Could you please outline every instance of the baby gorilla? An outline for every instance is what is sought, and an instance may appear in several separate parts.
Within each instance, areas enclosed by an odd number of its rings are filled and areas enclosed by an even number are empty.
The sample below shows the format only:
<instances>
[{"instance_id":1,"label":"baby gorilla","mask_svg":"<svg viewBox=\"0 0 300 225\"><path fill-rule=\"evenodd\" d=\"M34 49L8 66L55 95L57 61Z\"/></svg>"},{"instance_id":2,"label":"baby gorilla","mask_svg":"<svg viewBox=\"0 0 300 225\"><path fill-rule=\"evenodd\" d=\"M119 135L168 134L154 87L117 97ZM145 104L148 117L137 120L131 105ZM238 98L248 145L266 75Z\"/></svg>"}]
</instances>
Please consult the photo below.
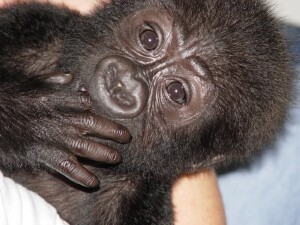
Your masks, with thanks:
<instances>
[{"instance_id":1,"label":"baby gorilla","mask_svg":"<svg viewBox=\"0 0 300 225\"><path fill-rule=\"evenodd\" d=\"M101 140L109 148L118 149L124 161L120 164L111 166L85 161L87 168L101 180L101 188L92 190L68 184L62 179L55 178L46 172L38 171L34 174L23 171L15 171L8 173L11 177L40 194L57 208L62 217L72 224L85 225L101 224L128 225L152 224L161 225L174 224L169 196L172 182L181 174L193 172L203 168L237 160L243 161L257 152L276 135L284 118L290 99L292 76L289 70L285 46L277 22L270 14L267 6L259 0L191 0L187 1L177 0L118 0L102 9L98 9L90 15L85 17L69 11L54 8L48 5L28 5L18 6L2 11L2 15L10 16L10 25L27 37L14 35L15 43L6 43L2 48L8 49L6 57L2 56L8 71L36 74L46 71L51 72L59 70L76 74L74 81L63 90L53 94L67 96L61 102L67 101L74 91L87 91L90 95L95 112L128 128L132 136L132 141L128 144L120 144L107 140ZM64 83L65 78L61 75L60 79L42 79L38 76L29 76L46 87L51 83ZM29 54L33 51L38 52L36 59L28 57L22 61L22 54ZM99 139L90 135L87 140L99 143ZM47 151L54 158L60 153ZM28 88L37 89L37 85L29 84ZM25 21L18 19L21 15ZM75 111L71 107L68 112ZM54 125L59 131L60 126Z\"/></svg>"}]
</instances>

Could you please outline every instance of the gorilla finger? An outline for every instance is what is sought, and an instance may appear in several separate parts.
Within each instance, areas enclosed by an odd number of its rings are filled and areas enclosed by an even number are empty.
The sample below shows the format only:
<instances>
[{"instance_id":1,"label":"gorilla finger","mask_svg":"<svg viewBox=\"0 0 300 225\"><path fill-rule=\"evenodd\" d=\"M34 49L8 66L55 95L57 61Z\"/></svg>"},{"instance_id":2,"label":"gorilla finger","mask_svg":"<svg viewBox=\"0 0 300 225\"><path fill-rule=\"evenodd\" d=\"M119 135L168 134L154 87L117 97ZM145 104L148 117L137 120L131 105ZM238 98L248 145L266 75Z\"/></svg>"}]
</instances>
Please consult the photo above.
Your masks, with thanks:
<instances>
[{"instance_id":1,"label":"gorilla finger","mask_svg":"<svg viewBox=\"0 0 300 225\"><path fill-rule=\"evenodd\" d=\"M74 76L72 74L64 73L60 71L56 71L48 74L41 75L39 78L44 81L48 83L55 84L65 85L68 84L73 80Z\"/></svg>"},{"instance_id":2,"label":"gorilla finger","mask_svg":"<svg viewBox=\"0 0 300 225\"><path fill-rule=\"evenodd\" d=\"M61 108L66 108L78 110L85 111L83 110L88 110L92 109L92 103L89 96L87 92L80 92L79 95L74 96L74 93L73 96L69 96L58 104Z\"/></svg>"},{"instance_id":3,"label":"gorilla finger","mask_svg":"<svg viewBox=\"0 0 300 225\"><path fill-rule=\"evenodd\" d=\"M99 181L98 178L91 173L84 167L82 166L74 156L68 156L67 158L59 157L58 157L53 161L53 165L49 165L50 167L67 178L75 183L76 183L85 187L90 188L95 187L99 185Z\"/></svg>"},{"instance_id":4,"label":"gorilla finger","mask_svg":"<svg viewBox=\"0 0 300 225\"><path fill-rule=\"evenodd\" d=\"M123 126L103 117L91 114L92 113L84 113L79 116L71 118L71 123L73 124L77 124L81 129L86 130L89 134L108 139L116 141L120 143L128 143L131 139L131 135L126 127Z\"/></svg>"},{"instance_id":5,"label":"gorilla finger","mask_svg":"<svg viewBox=\"0 0 300 225\"><path fill-rule=\"evenodd\" d=\"M72 153L78 156L90 159L95 161L115 164L120 162L121 160L121 156L118 151L102 144L88 139L77 138L79 139L69 139L67 142L68 147Z\"/></svg>"},{"instance_id":6,"label":"gorilla finger","mask_svg":"<svg viewBox=\"0 0 300 225\"><path fill-rule=\"evenodd\" d=\"M62 96L57 97L57 94L54 97L53 95L53 99L55 99L57 98L57 109L64 112L64 111L71 112L81 112L92 109L92 104L88 94L85 92L80 92L80 96L76 95L74 97L74 93L72 96L70 95L66 97L62 95Z\"/></svg>"}]
</instances>

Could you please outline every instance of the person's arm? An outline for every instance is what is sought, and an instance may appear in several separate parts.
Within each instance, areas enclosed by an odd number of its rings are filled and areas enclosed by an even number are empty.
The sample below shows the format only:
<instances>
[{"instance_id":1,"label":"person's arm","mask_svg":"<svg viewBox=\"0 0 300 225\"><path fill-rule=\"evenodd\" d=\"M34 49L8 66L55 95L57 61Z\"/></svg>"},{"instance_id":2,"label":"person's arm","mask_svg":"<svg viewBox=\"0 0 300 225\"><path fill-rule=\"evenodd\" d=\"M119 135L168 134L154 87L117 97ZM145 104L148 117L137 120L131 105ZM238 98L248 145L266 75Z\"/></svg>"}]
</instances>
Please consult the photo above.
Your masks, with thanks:
<instances>
[{"instance_id":1,"label":"person's arm","mask_svg":"<svg viewBox=\"0 0 300 225\"><path fill-rule=\"evenodd\" d=\"M2 6L11 4L17 2L30 2L34 1L39 2L50 2L54 4L59 6L64 5L70 8L70 9L74 9L79 11L84 14L89 12L96 4L99 5L110 2L110 0L0 0L0 7Z\"/></svg>"},{"instance_id":2,"label":"person's arm","mask_svg":"<svg viewBox=\"0 0 300 225\"><path fill-rule=\"evenodd\" d=\"M172 195L173 203L174 207L175 221L175 225L203 225L201 224L210 225L225 225L225 215L222 201L216 178L215 172L212 170L205 170L192 175L187 175L180 178L174 185Z\"/></svg>"}]
</instances>

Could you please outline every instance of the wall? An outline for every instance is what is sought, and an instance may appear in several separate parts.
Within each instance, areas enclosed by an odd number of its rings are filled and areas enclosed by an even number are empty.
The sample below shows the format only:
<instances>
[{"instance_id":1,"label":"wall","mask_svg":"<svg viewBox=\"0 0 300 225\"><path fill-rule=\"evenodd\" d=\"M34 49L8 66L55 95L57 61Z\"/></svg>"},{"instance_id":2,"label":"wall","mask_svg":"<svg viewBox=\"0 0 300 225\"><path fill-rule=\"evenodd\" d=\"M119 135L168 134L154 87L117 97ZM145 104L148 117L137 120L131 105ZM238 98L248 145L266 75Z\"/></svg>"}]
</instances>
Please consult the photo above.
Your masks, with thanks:
<instances>
[{"instance_id":1,"label":"wall","mask_svg":"<svg viewBox=\"0 0 300 225\"><path fill-rule=\"evenodd\" d=\"M276 13L286 21L293 24L298 25L300 26L300 0L268 0L271 4L275 6Z\"/></svg>"}]
</instances>

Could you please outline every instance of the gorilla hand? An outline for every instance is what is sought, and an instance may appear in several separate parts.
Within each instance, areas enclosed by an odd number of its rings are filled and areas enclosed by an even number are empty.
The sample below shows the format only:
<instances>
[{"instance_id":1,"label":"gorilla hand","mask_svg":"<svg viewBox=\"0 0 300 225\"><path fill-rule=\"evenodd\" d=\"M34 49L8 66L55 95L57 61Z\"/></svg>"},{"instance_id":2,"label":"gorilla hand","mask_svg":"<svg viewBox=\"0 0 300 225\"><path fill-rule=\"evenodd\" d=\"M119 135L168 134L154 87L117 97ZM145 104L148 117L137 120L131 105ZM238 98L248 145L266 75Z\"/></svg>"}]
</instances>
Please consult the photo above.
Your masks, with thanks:
<instances>
[{"instance_id":1,"label":"gorilla hand","mask_svg":"<svg viewBox=\"0 0 300 225\"><path fill-rule=\"evenodd\" d=\"M30 78L20 82L17 92L5 86L0 89L2 93L0 101L9 101L11 106L4 111L1 116L0 121L10 121L0 128L0 133L2 137L0 141L0 153L6 156L0 164L11 168L20 167L24 167L36 168L41 167L56 171L74 182L87 187L93 187L98 185L98 179L79 163L76 157L78 156L101 162L114 164L121 161L121 156L117 151L96 141L90 137L99 137L112 140L121 143L127 143L130 139L130 135L127 128L92 113L92 107L88 96L86 92L75 93L71 91L67 92L65 84L69 84L72 80L73 76L69 74L64 74L60 72L56 72L38 77Z\"/></svg>"}]
</instances>

